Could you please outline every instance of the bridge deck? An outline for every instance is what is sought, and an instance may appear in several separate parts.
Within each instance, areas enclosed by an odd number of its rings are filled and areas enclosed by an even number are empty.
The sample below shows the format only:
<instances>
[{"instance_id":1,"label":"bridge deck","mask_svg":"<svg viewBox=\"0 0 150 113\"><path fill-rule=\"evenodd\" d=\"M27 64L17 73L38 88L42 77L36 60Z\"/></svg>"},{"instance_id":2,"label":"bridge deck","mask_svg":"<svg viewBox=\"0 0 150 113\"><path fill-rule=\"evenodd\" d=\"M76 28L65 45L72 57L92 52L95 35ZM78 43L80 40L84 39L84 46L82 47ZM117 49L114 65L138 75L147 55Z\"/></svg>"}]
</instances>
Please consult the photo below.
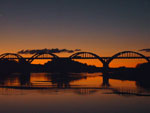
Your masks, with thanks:
<instances>
[{"instance_id":1,"label":"bridge deck","mask_svg":"<svg viewBox=\"0 0 150 113\"><path fill-rule=\"evenodd\" d=\"M116 57L118 58L114 58L117 59L143 59L143 57ZM94 57L77 57L75 58L70 58L73 59L98 59ZM36 59L55 59L52 57L44 57L42 58L33 58ZM112 57L110 57L100 57L103 59L108 59ZM67 59L69 57L58 57L62 59ZM17 58L4 58L7 59L19 59ZM23 58L26 59L30 59L32 58L26 57ZM146 57L149 58L150 60L150 57Z\"/></svg>"}]
</instances>

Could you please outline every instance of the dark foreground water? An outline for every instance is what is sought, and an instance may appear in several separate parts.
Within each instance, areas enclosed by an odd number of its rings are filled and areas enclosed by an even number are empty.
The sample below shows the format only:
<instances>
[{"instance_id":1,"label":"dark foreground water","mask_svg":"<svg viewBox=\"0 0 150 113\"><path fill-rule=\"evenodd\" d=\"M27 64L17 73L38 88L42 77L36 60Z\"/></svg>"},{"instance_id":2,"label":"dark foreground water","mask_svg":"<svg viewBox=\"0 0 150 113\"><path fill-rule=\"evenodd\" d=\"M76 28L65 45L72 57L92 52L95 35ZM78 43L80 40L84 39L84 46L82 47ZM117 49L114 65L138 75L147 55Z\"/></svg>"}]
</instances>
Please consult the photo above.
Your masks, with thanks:
<instances>
[{"instance_id":1,"label":"dark foreground water","mask_svg":"<svg viewBox=\"0 0 150 113\"><path fill-rule=\"evenodd\" d=\"M103 74L99 73L89 74L90 73L70 74L55 74L39 73L23 74L15 73L17 74L2 75L0 79L0 113L150 113L150 91L149 87L144 84L134 81L123 81L115 79L106 78L101 76Z\"/></svg>"}]
</instances>

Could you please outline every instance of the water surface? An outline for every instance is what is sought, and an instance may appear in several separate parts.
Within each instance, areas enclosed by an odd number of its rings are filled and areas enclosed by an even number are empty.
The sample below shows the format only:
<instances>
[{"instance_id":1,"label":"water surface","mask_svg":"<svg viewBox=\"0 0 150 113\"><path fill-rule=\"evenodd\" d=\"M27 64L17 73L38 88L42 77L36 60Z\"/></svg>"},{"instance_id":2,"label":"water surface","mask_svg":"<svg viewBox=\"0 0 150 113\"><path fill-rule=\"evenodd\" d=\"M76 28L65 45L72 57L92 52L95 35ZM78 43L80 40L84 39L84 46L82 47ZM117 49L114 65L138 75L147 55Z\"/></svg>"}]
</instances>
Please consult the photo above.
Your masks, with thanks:
<instances>
[{"instance_id":1,"label":"water surface","mask_svg":"<svg viewBox=\"0 0 150 113\"><path fill-rule=\"evenodd\" d=\"M134 81L111 79L107 77L103 77L101 73L77 73L79 74L73 73L68 74L66 73L62 74L56 73L24 73L26 74L14 73L16 74L5 75L1 76L0 83L0 112L3 113L62 113L101 113L99 112L106 113L150 113L150 91L149 86L146 87L136 81Z\"/></svg>"}]
</instances>

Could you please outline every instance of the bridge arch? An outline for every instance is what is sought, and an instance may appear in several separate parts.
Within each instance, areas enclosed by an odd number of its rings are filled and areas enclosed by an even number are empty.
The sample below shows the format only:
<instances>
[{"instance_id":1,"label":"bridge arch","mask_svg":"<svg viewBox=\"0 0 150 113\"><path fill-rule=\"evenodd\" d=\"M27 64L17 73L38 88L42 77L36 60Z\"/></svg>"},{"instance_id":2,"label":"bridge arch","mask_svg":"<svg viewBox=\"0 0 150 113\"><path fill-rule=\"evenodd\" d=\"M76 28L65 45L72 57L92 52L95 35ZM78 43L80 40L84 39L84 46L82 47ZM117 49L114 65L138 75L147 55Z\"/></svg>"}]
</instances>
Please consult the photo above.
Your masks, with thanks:
<instances>
[{"instance_id":1,"label":"bridge arch","mask_svg":"<svg viewBox=\"0 0 150 113\"><path fill-rule=\"evenodd\" d=\"M89 59L93 57L97 59L102 63L103 67L105 67L106 63L101 57L93 53L89 52L78 52L73 54L68 58L73 59L74 59L78 58L76 59L80 58L78 59L83 58L88 58L86 59L90 58Z\"/></svg>"},{"instance_id":2,"label":"bridge arch","mask_svg":"<svg viewBox=\"0 0 150 113\"><path fill-rule=\"evenodd\" d=\"M137 55L144 59L148 62L150 62L149 58L148 58L142 54L137 52L131 51L123 51L121 52L120 52L114 55L109 59L108 59L106 63L107 63L108 68L109 66L109 65L114 59L120 57L118 56L125 57L127 58L128 57L133 57L134 59L135 55Z\"/></svg>"},{"instance_id":3,"label":"bridge arch","mask_svg":"<svg viewBox=\"0 0 150 113\"><path fill-rule=\"evenodd\" d=\"M13 53L5 53L0 55L0 60L9 59L17 59L19 63L20 62L25 61L25 60L21 55Z\"/></svg>"},{"instance_id":4,"label":"bridge arch","mask_svg":"<svg viewBox=\"0 0 150 113\"><path fill-rule=\"evenodd\" d=\"M32 63L33 60L41 56L42 54L43 56L44 58L44 55L48 55L52 56L48 58L60 58L58 56L52 53L37 53L33 55L28 61L30 63Z\"/></svg>"}]
</instances>

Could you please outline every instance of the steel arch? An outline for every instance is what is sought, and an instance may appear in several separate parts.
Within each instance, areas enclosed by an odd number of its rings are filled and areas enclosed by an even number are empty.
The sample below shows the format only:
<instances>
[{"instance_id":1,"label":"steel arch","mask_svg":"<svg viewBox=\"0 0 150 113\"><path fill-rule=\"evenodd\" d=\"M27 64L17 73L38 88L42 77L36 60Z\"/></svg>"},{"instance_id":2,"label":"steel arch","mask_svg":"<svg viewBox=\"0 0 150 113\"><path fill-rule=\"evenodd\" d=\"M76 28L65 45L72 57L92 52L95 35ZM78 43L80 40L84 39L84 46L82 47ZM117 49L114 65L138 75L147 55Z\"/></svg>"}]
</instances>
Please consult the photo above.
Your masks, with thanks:
<instances>
[{"instance_id":1,"label":"steel arch","mask_svg":"<svg viewBox=\"0 0 150 113\"><path fill-rule=\"evenodd\" d=\"M22 59L22 62L24 58L20 55L19 54L11 53L3 53L5 54L1 54L0 57L1 61L2 59L6 59L4 58L10 55L17 57L16 60L17 58L20 62ZM9 59L9 58L8 57L8 59Z\"/></svg>"},{"instance_id":2,"label":"steel arch","mask_svg":"<svg viewBox=\"0 0 150 113\"><path fill-rule=\"evenodd\" d=\"M99 61L103 64L103 68L105 66L106 62L99 56L93 53L89 52L78 52L73 54L68 58L72 59L76 57L81 54L88 54L93 56L99 60L101 60Z\"/></svg>"},{"instance_id":3,"label":"steel arch","mask_svg":"<svg viewBox=\"0 0 150 113\"><path fill-rule=\"evenodd\" d=\"M114 59L123 54L130 53L132 53L140 56L148 62L150 62L150 61L147 57L140 53L132 51L122 51L124 52L120 52L114 55L109 59L107 61L107 65L109 65Z\"/></svg>"},{"instance_id":4,"label":"steel arch","mask_svg":"<svg viewBox=\"0 0 150 113\"><path fill-rule=\"evenodd\" d=\"M48 54L52 56L54 58L60 58L58 56L52 53L37 53L33 55L28 61L30 63L32 63L33 60L44 54Z\"/></svg>"}]
</instances>

